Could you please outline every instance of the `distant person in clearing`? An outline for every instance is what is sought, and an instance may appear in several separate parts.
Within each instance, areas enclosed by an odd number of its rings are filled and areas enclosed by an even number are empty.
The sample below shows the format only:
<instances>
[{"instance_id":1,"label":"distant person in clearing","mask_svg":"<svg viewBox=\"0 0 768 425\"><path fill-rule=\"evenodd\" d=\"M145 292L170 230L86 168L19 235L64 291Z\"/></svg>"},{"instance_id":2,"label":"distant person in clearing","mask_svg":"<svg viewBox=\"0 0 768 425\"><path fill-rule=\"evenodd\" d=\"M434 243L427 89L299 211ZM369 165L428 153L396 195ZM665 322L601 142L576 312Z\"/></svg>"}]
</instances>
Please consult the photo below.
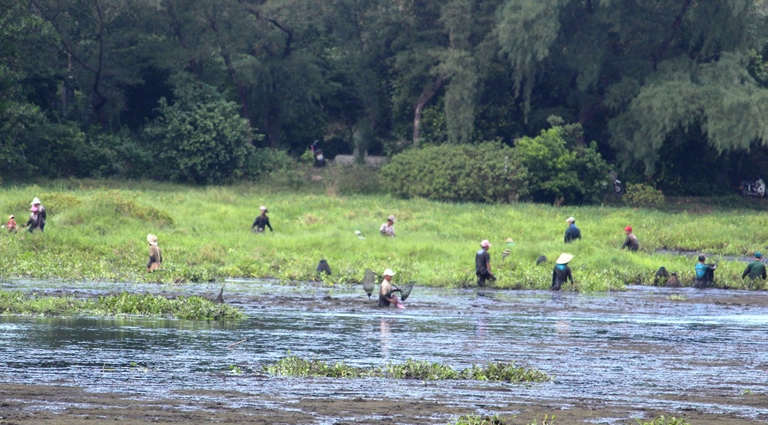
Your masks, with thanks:
<instances>
[{"instance_id":1,"label":"distant person in clearing","mask_svg":"<svg viewBox=\"0 0 768 425\"><path fill-rule=\"evenodd\" d=\"M388 221L380 226L380 232L382 236L395 237L395 233L394 224L396 220L394 215L390 215L387 220Z\"/></svg>"},{"instance_id":2,"label":"distant person in clearing","mask_svg":"<svg viewBox=\"0 0 768 425\"><path fill-rule=\"evenodd\" d=\"M573 284L572 272L568 264L572 259L574 255L562 253L557 260L553 272L551 290L559 291L564 283L568 281Z\"/></svg>"},{"instance_id":3,"label":"distant person in clearing","mask_svg":"<svg viewBox=\"0 0 768 425\"><path fill-rule=\"evenodd\" d=\"M273 230L270 224L268 216L266 215L268 211L265 206L260 206L260 210L261 212L259 216L257 216L252 226L252 230L256 233L261 233L265 231L265 227L269 227L271 233Z\"/></svg>"},{"instance_id":4,"label":"distant person in clearing","mask_svg":"<svg viewBox=\"0 0 768 425\"><path fill-rule=\"evenodd\" d=\"M147 267L147 272L152 272L160 268L162 263L162 254L160 249L158 245L158 239L155 235L149 234L147 236L147 240L149 244L149 261Z\"/></svg>"},{"instance_id":5,"label":"distant person in clearing","mask_svg":"<svg viewBox=\"0 0 768 425\"><path fill-rule=\"evenodd\" d=\"M380 286L380 291L378 305L380 307L388 307L392 304L396 306L399 302L398 298L393 294L396 292L400 292L400 289L396 289L391 283L392 278L396 273L390 269L386 269L383 273L383 279Z\"/></svg>"},{"instance_id":6,"label":"distant person in clearing","mask_svg":"<svg viewBox=\"0 0 768 425\"><path fill-rule=\"evenodd\" d=\"M629 251L638 251L639 247L639 242L637 238L633 233L633 230L631 226L626 226L624 230L626 235L626 239L620 249L628 248Z\"/></svg>"},{"instance_id":7,"label":"distant person in clearing","mask_svg":"<svg viewBox=\"0 0 768 425\"><path fill-rule=\"evenodd\" d=\"M754 256L754 260L748 264L742 275L742 280L747 276L753 280L760 278L764 280L766 279L766 268L765 264L761 260L762 256L761 252L755 252Z\"/></svg>"},{"instance_id":8,"label":"distant person in clearing","mask_svg":"<svg viewBox=\"0 0 768 425\"><path fill-rule=\"evenodd\" d=\"M14 215L10 215L7 223L6 224L7 231L10 233L17 233L17 224L15 220L15 216Z\"/></svg>"},{"instance_id":9,"label":"distant person in clearing","mask_svg":"<svg viewBox=\"0 0 768 425\"><path fill-rule=\"evenodd\" d=\"M485 287L485 280L494 280L496 279L491 270L489 248L490 250L491 245L488 240L483 240L481 243L481 249L476 254L476 269L477 283L479 287Z\"/></svg>"},{"instance_id":10,"label":"distant person in clearing","mask_svg":"<svg viewBox=\"0 0 768 425\"><path fill-rule=\"evenodd\" d=\"M564 243L570 243L576 239L581 239L581 235L580 230L575 224L575 217L570 217L565 221L568 223L568 227L565 233L564 238Z\"/></svg>"}]
</instances>

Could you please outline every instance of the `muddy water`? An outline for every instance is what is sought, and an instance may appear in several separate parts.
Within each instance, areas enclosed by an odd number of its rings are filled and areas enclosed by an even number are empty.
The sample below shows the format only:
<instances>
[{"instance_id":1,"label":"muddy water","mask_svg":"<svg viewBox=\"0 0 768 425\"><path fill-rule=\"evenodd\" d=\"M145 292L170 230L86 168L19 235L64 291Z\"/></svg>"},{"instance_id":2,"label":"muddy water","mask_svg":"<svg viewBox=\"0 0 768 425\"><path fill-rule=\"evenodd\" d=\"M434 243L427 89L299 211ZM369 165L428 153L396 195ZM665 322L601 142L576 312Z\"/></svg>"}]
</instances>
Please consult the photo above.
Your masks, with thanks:
<instances>
[{"instance_id":1,"label":"muddy water","mask_svg":"<svg viewBox=\"0 0 768 425\"><path fill-rule=\"evenodd\" d=\"M307 399L358 399L362 397L447 402L477 413L504 413L508 403L547 403L549 409L566 410L577 403L626 406L672 413L689 410L733 414L759 422L768 419L768 406L746 406L735 401L744 393L764 394L768 392L768 294L752 292L635 287L623 292L584 295L538 291L448 290L416 288L403 309L377 309L359 287L342 289L308 285L290 288L265 282L227 281L224 300L245 310L250 319L233 324L160 319L0 317L0 383L76 385L93 392L127 393L140 400L171 398L189 401L190 409L202 398L231 407L291 409L292 403ZM274 378L261 373L261 367L286 355L288 351L296 355L365 366L415 359L443 362L459 367L490 361L514 361L556 376L553 382L527 385L457 381L423 382L374 379L349 380ZM220 286L211 284L174 287L144 285L82 284L17 281L0 283L0 288L89 296L123 290L178 295L198 294L215 297ZM346 412L317 413L314 423L330 423L349 418ZM412 423L446 423L450 418L434 414ZM601 418L597 423L626 423L626 418ZM244 396L223 398L216 393L236 390ZM352 419L363 423L372 418L358 415ZM694 401L680 396L687 394L702 396Z\"/></svg>"}]
</instances>

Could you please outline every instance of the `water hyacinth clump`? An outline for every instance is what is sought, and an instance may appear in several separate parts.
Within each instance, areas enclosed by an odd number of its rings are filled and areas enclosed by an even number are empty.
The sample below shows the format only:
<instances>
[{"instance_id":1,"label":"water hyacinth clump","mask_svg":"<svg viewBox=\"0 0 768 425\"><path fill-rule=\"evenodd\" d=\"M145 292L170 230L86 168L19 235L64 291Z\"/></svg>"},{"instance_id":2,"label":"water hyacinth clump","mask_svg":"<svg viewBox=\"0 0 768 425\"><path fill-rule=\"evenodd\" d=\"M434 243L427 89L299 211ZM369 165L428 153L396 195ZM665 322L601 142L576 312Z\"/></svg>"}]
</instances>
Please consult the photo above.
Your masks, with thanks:
<instances>
[{"instance_id":1,"label":"water hyacinth clump","mask_svg":"<svg viewBox=\"0 0 768 425\"><path fill-rule=\"evenodd\" d=\"M290 355L273 364L265 366L264 370L272 375L294 377L321 377L344 378L376 377L402 379L437 380L475 380L517 382L545 382L552 379L548 374L534 369L515 366L514 362L508 363L494 362L484 366L474 365L469 368L458 370L448 365L408 359L405 363L399 364L390 363L380 368L363 368L351 366L341 362L330 364L317 359L307 360L294 355Z\"/></svg>"},{"instance_id":2,"label":"water hyacinth clump","mask_svg":"<svg viewBox=\"0 0 768 425\"><path fill-rule=\"evenodd\" d=\"M79 299L69 296L43 296L35 293L27 294L17 291L0 291L0 314L20 314L53 316L72 315L142 315L171 317L192 320L237 320L245 318L244 314L238 309L225 304L216 304L202 297L194 296L171 299L149 294L132 294L125 292L118 294L103 296L96 299Z\"/></svg>"},{"instance_id":3,"label":"water hyacinth clump","mask_svg":"<svg viewBox=\"0 0 768 425\"><path fill-rule=\"evenodd\" d=\"M512 425L512 422L497 415L489 416L465 415L460 417L454 422L453 422L448 425ZM555 415L551 416L545 415L540 425L554 425L555 423ZM528 425L539 425L539 424L536 420Z\"/></svg>"},{"instance_id":4,"label":"water hyacinth clump","mask_svg":"<svg viewBox=\"0 0 768 425\"><path fill-rule=\"evenodd\" d=\"M669 418L662 415L650 421L651 422L641 421L640 419L636 419L638 425L690 425L688 422L681 418L673 417Z\"/></svg>"}]
</instances>

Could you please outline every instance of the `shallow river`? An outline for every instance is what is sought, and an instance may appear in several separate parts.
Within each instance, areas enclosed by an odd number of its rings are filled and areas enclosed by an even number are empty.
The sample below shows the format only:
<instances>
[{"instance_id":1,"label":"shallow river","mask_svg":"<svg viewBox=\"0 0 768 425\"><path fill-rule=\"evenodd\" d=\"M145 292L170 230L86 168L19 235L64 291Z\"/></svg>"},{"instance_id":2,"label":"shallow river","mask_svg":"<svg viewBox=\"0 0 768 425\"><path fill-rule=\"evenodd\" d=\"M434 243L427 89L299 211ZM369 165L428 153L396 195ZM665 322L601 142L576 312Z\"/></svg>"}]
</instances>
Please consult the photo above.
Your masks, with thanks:
<instances>
[{"instance_id":1,"label":"shallow river","mask_svg":"<svg viewBox=\"0 0 768 425\"><path fill-rule=\"evenodd\" d=\"M279 406L304 398L350 398L376 396L389 398L446 400L479 413L497 413L510 400L548 400L559 409L567 409L572 400L592 400L673 412L688 409L733 413L758 420L768 418L768 408L733 406L727 396L768 391L768 294L752 292L631 287L628 291L587 295L541 291L446 290L415 287L403 310L374 308L360 286L341 289L308 285L299 287L281 286L259 281L226 281L225 301L242 308L250 318L239 323L196 322L170 319L0 317L0 382L83 386L87 391L130 393L141 399L217 397L183 390L236 390L249 396L214 401L236 406ZM351 380L274 378L264 375L260 368L288 354L365 366L415 359L442 362L458 367L491 361L512 361L556 376L553 382L534 384L481 383L464 381L430 382L372 379ZM74 292L78 297L120 291L216 296L219 284L172 286L84 283L47 283L36 281L0 282L0 289ZM678 401L682 393L710 394L715 401L704 403ZM318 414L316 424L330 424L341 418ZM596 423L613 423L610 417Z\"/></svg>"}]
</instances>

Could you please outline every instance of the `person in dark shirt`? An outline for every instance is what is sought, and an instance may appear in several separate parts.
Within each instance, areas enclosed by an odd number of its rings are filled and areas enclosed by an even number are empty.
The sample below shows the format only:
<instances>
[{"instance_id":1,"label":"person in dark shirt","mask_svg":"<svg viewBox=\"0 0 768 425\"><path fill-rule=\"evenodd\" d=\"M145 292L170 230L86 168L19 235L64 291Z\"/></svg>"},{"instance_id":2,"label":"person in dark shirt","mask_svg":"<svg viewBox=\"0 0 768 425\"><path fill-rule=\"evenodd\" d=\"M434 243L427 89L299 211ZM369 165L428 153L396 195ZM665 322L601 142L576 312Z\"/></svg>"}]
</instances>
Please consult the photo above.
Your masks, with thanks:
<instances>
[{"instance_id":1,"label":"person in dark shirt","mask_svg":"<svg viewBox=\"0 0 768 425\"><path fill-rule=\"evenodd\" d=\"M46 222L46 212L45 208L41 204L39 198L35 197L32 201L30 211L31 211L30 218L24 226L27 227L30 233L37 229L38 229L43 233Z\"/></svg>"},{"instance_id":2,"label":"person in dark shirt","mask_svg":"<svg viewBox=\"0 0 768 425\"><path fill-rule=\"evenodd\" d=\"M706 258L703 254L698 256L699 263L695 267L695 273L694 288L706 288L714 285L714 271L718 266L705 263Z\"/></svg>"},{"instance_id":3,"label":"person in dark shirt","mask_svg":"<svg viewBox=\"0 0 768 425\"><path fill-rule=\"evenodd\" d=\"M574 255L562 253L557 260L553 272L551 290L559 291L562 285L568 281L573 284L572 272L568 264L572 259Z\"/></svg>"},{"instance_id":4,"label":"person in dark shirt","mask_svg":"<svg viewBox=\"0 0 768 425\"><path fill-rule=\"evenodd\" d=\"M483 240L481 243L481 249L476 254L476 268L477 282L478 286L483 287L485 286L485 281L489 279L491 280L495 280L495 276L491 273L490 258L490 254L488 251L491 246L488 240Z\"/></svg>"},{"instance_id":5,"label":"person in dark shirt","mask_svg":"<svg viewBox=\"0 0 768 425\"><path fill-rule=\"evenodd\" d=\"M575 226L575 217L570 217L566 220L569 225L565 233L564 240L565 243L569 243L576 239L581 239L580 229Z\"/></svg>"},{"instance_id":6,"label":"person in dark shirt","mask_svg":"<svg viewBox=\"0 0 768 425\"><path fill-rule=\"evenodd\" d=\"M265 206L260 206L261 215L257 216L252 226L252 231L257 232L255 233L260 233L265 231L265 227L269 227L271 233L273 230L270 224L268 216L266 215L268 211Z\"/></svg>"},{"instance_id":7,"label":"person in dark shirt","mask_svg":"<svg viewBox=\"0 0 768 425\"><path fill-rule=\"evenodd\" d=\"M742 275L742 279L747 276L753 280L759 278L766 279L766 267L761 260L762 255L761 252L756 252L754 255L754 261L750 262L744 271Z\"/></svg>"},{"instance_id":8,"label":"person in dark shirt","mask_svg":"<svg viewBox=\"0 0 768 425\"><path fill-rule=\"evenodd\" d=\"M152 272L160 268L162 263L162 253L158 245L158 238L152 234L147 234L147 240L149 244L149 259L147 267L147 272Z\"/></svg>"},{"instance_id":9,"label":"person in dark shirt","mask_svg":"<svg viewBox=\"0 0 768 425\"><path fill-rule=\"evenodd\" d=\"M391 304L396 306L401 303L398 298L393 294L396 292L402 292L401 290L392 285L391 280L396 273L390 269L386 269L383 273L383 279L380 286L380 290L378 306L381 307L389 307Z\"/></svg>"},{"instance_id":10,"label":"person in dark shirt","mask_svg":"<svg viewBox=\"0 0 768 425\"><path fill-rule=\"evenodd\" d=\"M631 226L626 226L624 230L625 230L626 238L621 248L622 249L627 248L631 251L638 251L639 247L639 242L637 238L633 233L633 230Z\"/></svg>"}]
</instances>

